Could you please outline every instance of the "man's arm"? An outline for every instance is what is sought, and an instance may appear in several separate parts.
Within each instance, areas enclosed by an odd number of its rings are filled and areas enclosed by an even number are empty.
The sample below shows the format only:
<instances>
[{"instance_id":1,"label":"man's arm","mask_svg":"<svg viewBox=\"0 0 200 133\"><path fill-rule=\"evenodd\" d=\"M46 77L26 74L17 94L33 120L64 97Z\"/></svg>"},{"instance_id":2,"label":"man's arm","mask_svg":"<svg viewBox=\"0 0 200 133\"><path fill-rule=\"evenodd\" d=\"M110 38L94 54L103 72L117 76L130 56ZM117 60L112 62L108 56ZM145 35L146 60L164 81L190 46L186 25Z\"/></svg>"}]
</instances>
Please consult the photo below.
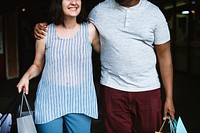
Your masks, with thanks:
<instances>
[{"instance_id":1,"label":"man's arm","mask_svg":"<svg viewBox=\"0 0 200 133\"><path fill-rule=\"evenodd\" d=\"M164 119L168 116L166 115L170 115L170 117L174 120L175 116L174 118L175 111L173 101L173 70L172 59L171 54L170 43L169 41L167 42L159 45L155 45L155 48L158 60L160 70L162 81L165 90L166 100L165 98L164 111Z\"/></svg>"},{"instance_id":2,"label":"man's arm","mask_svg":"<svg viewBox=\"0 0 200 133\"><path fill-rule=\"evenodd\" d=\"M34 28L34 37L39 40L39 39L43 39L46 35L47 29L47 22L42 22L44 23L37 23Z\"/></svg>"}]
</instances>

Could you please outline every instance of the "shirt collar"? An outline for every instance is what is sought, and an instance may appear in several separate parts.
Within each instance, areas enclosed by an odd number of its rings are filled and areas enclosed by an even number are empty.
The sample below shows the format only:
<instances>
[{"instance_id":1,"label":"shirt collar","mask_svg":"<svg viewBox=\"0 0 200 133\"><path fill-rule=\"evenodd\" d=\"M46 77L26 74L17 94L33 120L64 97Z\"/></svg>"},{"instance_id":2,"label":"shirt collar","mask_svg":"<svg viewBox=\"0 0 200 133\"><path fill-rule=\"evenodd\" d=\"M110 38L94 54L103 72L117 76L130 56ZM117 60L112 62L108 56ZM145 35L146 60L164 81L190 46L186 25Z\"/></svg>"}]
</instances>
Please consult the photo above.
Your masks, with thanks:
<instances>
[{"instance_id":1,"label":"shirt collar","mask_svg":"<svg viewBox=\"0 0 200 133\"><path fill-rule=\"evenodd\" d=\"M146 0L140 0L138 4L134 6L130 7L125 7L120 5L116 2L114 1L116 0L108 0L106 1L110 1L110 5L114 5L114 6L119 8L123 10L134 10L140 7L144 1L148 1Z\"/></svg>"}]
</instances>

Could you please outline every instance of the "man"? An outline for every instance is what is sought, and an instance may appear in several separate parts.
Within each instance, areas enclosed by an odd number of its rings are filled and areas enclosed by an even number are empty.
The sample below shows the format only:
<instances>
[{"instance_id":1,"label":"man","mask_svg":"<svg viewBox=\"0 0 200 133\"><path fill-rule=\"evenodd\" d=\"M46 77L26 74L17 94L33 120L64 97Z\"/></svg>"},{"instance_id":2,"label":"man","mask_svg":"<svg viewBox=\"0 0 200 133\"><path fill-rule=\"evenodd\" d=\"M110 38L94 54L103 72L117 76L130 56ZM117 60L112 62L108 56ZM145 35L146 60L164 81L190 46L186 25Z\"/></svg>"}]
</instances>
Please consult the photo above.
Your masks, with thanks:
<instances>
[{"instance_id":1,"label":"man","mask_svg":"<svg viewBox=\"0 0 200 133\"><path fill-rule=\"evenodd\" d=\"M101 112L102 112L106 128L108 133L154 133L160 128L162 121L162 115L165 120L168 115L173 119L175 112L173 102L173 71L170 47L170 35L167 23L165 17L158 7L146 0L105 0L93 8L89 15L89 21L93 23L99 31L101 46L101 81L100 79L101 87ZM164 89L166 98L164 104L163 115L162 112L162 106L160 90L161 86L161 81ZM35 37L39 36L41 26L38 24L35 28ZM160 76L157 71L157 59Z\"/></svg>"}]
</instances>

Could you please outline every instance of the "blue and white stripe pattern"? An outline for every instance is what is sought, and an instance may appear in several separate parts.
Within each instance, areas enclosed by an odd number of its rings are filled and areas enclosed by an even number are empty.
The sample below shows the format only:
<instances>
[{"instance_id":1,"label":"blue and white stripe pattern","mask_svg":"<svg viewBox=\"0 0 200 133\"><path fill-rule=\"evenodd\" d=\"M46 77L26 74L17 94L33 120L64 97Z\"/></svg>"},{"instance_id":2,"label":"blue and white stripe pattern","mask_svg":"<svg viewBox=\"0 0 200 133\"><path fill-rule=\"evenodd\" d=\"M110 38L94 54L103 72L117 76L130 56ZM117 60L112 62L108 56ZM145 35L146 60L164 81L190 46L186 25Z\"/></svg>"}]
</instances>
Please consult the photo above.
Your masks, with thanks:
<instances>
[{"instance_id":1,"label":"blue and white stripe pattern","mask_svg":"<svg viewBox=\"0 0 200 133\"><path fill-rule=\"evenodd\" d=\"M98 114L96 94L94 86L93 78L92 59L92 47L88 37L88 23L84 23L80 25L80 29L77 33L73 38L66 39L62 39L57 36L56 35L55 25L53 24L48 25L47 41L46 42L45 64L41 78L38 86L35 103L35 123L40 124L48 122L69 113L81 113L89 116L93 118L98 118Z\"/></svg>"}]
</instances>

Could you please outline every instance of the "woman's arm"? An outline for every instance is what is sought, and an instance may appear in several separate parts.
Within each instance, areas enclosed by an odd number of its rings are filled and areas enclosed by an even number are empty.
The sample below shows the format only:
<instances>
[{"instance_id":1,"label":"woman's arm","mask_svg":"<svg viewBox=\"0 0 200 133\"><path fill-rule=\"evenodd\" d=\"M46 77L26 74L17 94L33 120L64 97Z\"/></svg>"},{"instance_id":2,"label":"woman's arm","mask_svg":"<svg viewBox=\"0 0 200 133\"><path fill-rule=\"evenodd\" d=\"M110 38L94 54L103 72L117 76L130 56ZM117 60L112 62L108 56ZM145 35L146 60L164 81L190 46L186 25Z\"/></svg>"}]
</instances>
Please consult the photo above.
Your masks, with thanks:
<instances>
[{"instance_id":1,"label":"woman's arm","mask_svg":"<svg viewBox=\"0 0 200 133\"><path fill-rule=\"evenodd\" d=\"M35 77L36 77L40 74L42 70L44 65L45 55L45 37L44 39L36 40L35 54L35 58L33 63L23 76L17 85L18 91L19 93L23 90L24 93L28 94L29 88L29 80L30 80Z\"/></svg>"},{"instance_id":2,"label":"woman's arm","mask_svg":"<svg viewBox=\"0 0 200 133\"><path fill-rule=\"evenodd\" d=\"M95 52L100 53L100 43L99 34L95 26L91 23L89 23L89 38L92 44L93 48Z\"/></svg>"}]
</instances>

